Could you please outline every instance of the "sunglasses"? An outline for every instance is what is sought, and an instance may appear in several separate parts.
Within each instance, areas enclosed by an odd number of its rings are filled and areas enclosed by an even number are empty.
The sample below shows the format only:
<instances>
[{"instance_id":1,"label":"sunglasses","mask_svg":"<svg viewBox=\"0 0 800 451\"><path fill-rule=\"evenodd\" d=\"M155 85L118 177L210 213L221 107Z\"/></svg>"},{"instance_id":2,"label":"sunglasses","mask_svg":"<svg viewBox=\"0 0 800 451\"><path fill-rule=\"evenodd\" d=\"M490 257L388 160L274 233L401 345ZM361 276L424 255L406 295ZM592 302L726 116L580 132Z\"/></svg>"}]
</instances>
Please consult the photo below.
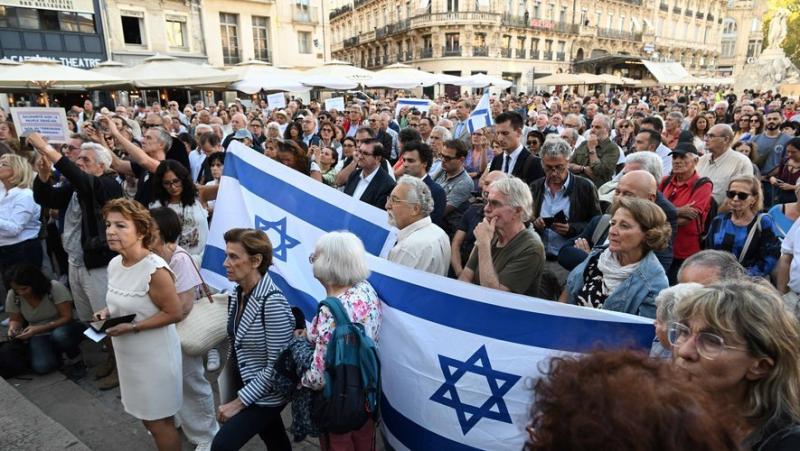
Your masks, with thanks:
<instances>
[{"instance_id":1,"label":"sunglasses","mask_svg":"<svg viewBox=\"0 0 800 451\"><path fill-rule=\"evenodd\" d=\"M728 199L732 199L736 198L741 201L744 201L752 194L743 192L738 192L729 190L725 192Z\"/></svg>"}]
</instances>

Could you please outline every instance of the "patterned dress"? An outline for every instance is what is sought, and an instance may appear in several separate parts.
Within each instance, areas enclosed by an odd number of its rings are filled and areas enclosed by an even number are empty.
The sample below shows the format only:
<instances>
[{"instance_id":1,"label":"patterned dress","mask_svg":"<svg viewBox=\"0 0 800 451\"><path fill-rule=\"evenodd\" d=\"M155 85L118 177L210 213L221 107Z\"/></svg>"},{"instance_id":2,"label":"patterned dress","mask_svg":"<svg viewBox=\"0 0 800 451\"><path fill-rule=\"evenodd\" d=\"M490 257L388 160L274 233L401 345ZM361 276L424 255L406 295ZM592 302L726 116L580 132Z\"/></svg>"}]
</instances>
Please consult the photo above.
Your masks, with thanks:
<instances>
[{"instance_id":1,"label":"patterned dress","mask_svg":"<svg viewBox=\"0 0 800 451\"><path fill-rule=\"evenodd\" d=\"M381 301L374 289L369 282L363 281L350 288L338 297L353 322L363 324L366 333L377 345L379 337L379 330L382 318L382 312ZM316 390L323 388L325 384L325 357L332 334L336 326L333 316L328 308L323 306L312 322L308 335L309 340L315 344L315 348L311 368L303 375L301 382L303 386Z\"/></svg>"}]
</instances>

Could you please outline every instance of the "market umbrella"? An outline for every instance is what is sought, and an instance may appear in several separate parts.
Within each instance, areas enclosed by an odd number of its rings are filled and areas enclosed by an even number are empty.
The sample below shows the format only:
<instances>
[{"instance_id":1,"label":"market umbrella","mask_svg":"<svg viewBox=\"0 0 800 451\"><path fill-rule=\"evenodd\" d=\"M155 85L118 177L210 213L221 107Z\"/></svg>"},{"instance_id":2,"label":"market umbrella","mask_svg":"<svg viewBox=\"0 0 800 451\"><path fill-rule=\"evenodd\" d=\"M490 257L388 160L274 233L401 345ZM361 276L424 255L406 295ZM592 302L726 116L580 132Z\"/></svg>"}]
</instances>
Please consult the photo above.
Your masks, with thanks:
<instances>
[{"instance_id":1,"label":"market umbrella","mask_svg":"<svg viewBox=\"0 0 800 451\"><path fill-rule=\"evenodd\" d=\"M0 59L0 72L1 72L7 69L15 66L19 66L21 63L16 62L7 58L4 58Z\"/></svg>"},{"instance_id":2,"label":"market umbrella","mask_svg":"<svg viewBox=\"0 0 800 451\"><path fill-rule=\"evenodd\" d=\"M360 84L355 81L337 76L317 74L315 75L307 75L300 78L298 81L309 88L339 90L344 90L355 89Z\"/></svg>"},{"instance_id":3,"label":"market umbrella","mask_svg":"<svg viewBox=\"0 0 800 451\"><path fill-rule=\"evenodd\" d=\"M511 86L513 82L495 77L491 77L485 74L477 74L463 78L462 82L452 83L459 86L474 88L479 88L494 87L507 88Z\"/></svg>"},{"instance_id":4,"label":"market umbrella","mask_svg":"<svg viewBox=\"0 0 800 451\"><path fill-rule=\"evenodd\" d=\"M618 85L623 85L624 81L621 77L611 74L600 74L596 76L603 84Z\"/></svg>"},{"instance_id":5,"label":"market umbrella","mask_svg":"<svg viewBox=\"0 0 800 451\"><path fill-rule=\"evenodd\" d=\"M322 65L304 72L308 76L317 75L330 76L355 82L361 84L373 78L374 73L370 71L353 66L351 63L338 60L332 60Z\"/></svg>"},{"instance_id":6,"label":"market umbrella","mask_svg":"<svg viewBox=\"0 0 800 451\"><path fill-rule=\"evenodd\" d=\"M261 75L251 78L245 79L230 85L230 89L241 91L248 94L255 94L262 91L269 92L297 92L310 90L310 88L295 80L288 77L265 75Z\"/></svg>"},{"instance_id":7,"label":"market umbrella","mask_svg":"<svg viewBox=\"0 0 800 451\"><path fill-rule=\"evenodd\" d=\"M379 87L383 88L406 89L431 86L438 83L436 76L428 72L422 71L408 65L400 63L396 63L376 72L371 80L364 82L364 86L375 88Z\"/></svg>"},{"instance_id":8,"label":"market umbrella","mask_svg":"<svg viewBox=\"0 0 800 451\"><path fill-rule=\"evenodd\" d=\"M72 90L80 90L92 87L99 87L123 83L124 79L115 76L62 65L58 61L39 57L27 60L23 63L0 71L0 88L27 88L41 91L45 101L45 105L49 107L49 99L46 91L56 88L68 88Z\"/></svg>"},{"instance_id":9,"label":"market umbrella","mask_svg":"<svg viewBox=\"0 0 800 451\"><path fill-rule=\"evenodd\" d=\"M590 74L583 73L581 74L562 73L558 74L555 74L537 79L534 80L537 85L557 86L580 85L602 83L597 77Z\"/></svg>"},{"instance_id":10,"label":"market umbrella","mask_svg":"<svg viewBox=\"0 0 800 451\"><path fill-rule=\"evenodd\" d=\"M304 75L304 73L295 69L285 68L281 68L273 66L269 63L257 60L250 60L237 64L225 72L237 75L239 81L255 78L261 76L268 76L285 77L296 80Z\"/></svg>"},{"instance_id":11,"label":"market umbrella","mask_svg":"<svg viewBox=\"0 0 800 451\"><path fill-rule=\"evenodd\" d=\"M234 73L217 69L210 66L204 66L188 63L170 56L158 54L154 56L147 58L141 63L122 72L119 77L131 80L132 85L139 88L193 87L207 85L230 83L237 81Z\"/></svg>"}]
</instances>

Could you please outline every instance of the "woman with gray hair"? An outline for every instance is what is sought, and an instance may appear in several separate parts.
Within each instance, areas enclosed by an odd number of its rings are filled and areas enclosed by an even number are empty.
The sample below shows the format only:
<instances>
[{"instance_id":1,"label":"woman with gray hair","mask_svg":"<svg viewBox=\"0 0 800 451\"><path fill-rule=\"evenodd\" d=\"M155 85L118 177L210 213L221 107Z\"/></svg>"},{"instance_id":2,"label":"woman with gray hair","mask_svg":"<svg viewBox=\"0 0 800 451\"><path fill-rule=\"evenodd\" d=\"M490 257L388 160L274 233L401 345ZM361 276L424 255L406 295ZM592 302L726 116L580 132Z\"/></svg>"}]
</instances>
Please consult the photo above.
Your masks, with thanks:
<instances>
[{"instance_id":1,"label":"woman with gray hair","mask_svg":"<svg viewBox=\"0 0 800 451\"><path fill-rule=\"evenodd\" d=\"M656 330L656 337L653 342L650 353L650 357L657 358L670 358L672 346L669 344L667 330L670 325L677 321L676 309L681 300L698 288L702 288L704 286L698 283L690 282L676 285L661 291L656 297L655 301L657 307L656 314L656 318L653 323Z\"/></svg>"},{"instance_id":2,"label":"woman with gray hair","mask_svg":"<svg viewBox=\"0 0 800 451\"><path fill-rule=\"evenodd\" d=\"M350 232L341 231L327 233L317 241L314 253L310 255L309 260L313 266L314 277L324 286L328 299L335 298L342 304L351 321L362 325L366 334L377 344L382 317L381 301L371 284L366 280L369 274L364 246L360 239ZM301 377L301 385L314 390L323 390L326 382L325 371L325 358L332 335L336 327L333 315L328 307L322 305L313 320L307 336L315 347L311 368ZM336 450L344 449L367 450L372 449L375 430L375 423L370 417L360 429L346 434L327 434L320 437L321 448Z\"/></svg>"},{"instance_id":3,"label":"woman with gray hair","mask_svg":"<svg viewBox=\"0 0 800 451\"><path fill-rule=\"evenodd\" d=\"M743 449L762 450L800 450L800 335L796 318L790 313L776 290L766 284L747 281L731 281L697 289L682 300L676 309L677 320L668 327L669 342L673 348L671 361L692 381L703 388L717 400L741 417L740 429Z\"/></svg>"}]
</instances>

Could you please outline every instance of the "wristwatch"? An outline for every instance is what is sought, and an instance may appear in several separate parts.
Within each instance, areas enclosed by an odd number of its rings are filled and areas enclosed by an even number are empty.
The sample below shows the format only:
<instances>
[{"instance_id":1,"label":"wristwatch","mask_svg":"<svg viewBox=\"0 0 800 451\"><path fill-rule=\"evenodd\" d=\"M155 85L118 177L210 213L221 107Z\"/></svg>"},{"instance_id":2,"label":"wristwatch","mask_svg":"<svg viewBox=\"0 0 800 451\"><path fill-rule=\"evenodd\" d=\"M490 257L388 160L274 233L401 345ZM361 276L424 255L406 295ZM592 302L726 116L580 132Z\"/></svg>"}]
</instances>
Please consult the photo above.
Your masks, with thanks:
<instances>
[{"instance_id":1,"label":"wristwatch","mask_svg":"<svg viewBox=\"0 0 800 451\"><path fill-rule=\"evenodd\" d=\"M581 171L580 171L583 175L585 172L585 166L581 166Z\"/></svg>"},{"instance_id":2,"label":"wristwatch","mask_svg":"<svg viewBox=\"0 0 800 451\"><path fill-rule=\"evenodd\" d=\"M137 322L134 320L131 322L132 330L135 333L139 333L140 331L138 327Z\"/></svg>"},{"instance_id":3,"label":"wristwatch","mask_svg":"<svg viewBox=\"0 0 800 451\"><path fill-rule=\"evenodd\" d=\"M596 155L596 150L588 150L588 154L591 155Z\"/></svg>"}]
</instances>

